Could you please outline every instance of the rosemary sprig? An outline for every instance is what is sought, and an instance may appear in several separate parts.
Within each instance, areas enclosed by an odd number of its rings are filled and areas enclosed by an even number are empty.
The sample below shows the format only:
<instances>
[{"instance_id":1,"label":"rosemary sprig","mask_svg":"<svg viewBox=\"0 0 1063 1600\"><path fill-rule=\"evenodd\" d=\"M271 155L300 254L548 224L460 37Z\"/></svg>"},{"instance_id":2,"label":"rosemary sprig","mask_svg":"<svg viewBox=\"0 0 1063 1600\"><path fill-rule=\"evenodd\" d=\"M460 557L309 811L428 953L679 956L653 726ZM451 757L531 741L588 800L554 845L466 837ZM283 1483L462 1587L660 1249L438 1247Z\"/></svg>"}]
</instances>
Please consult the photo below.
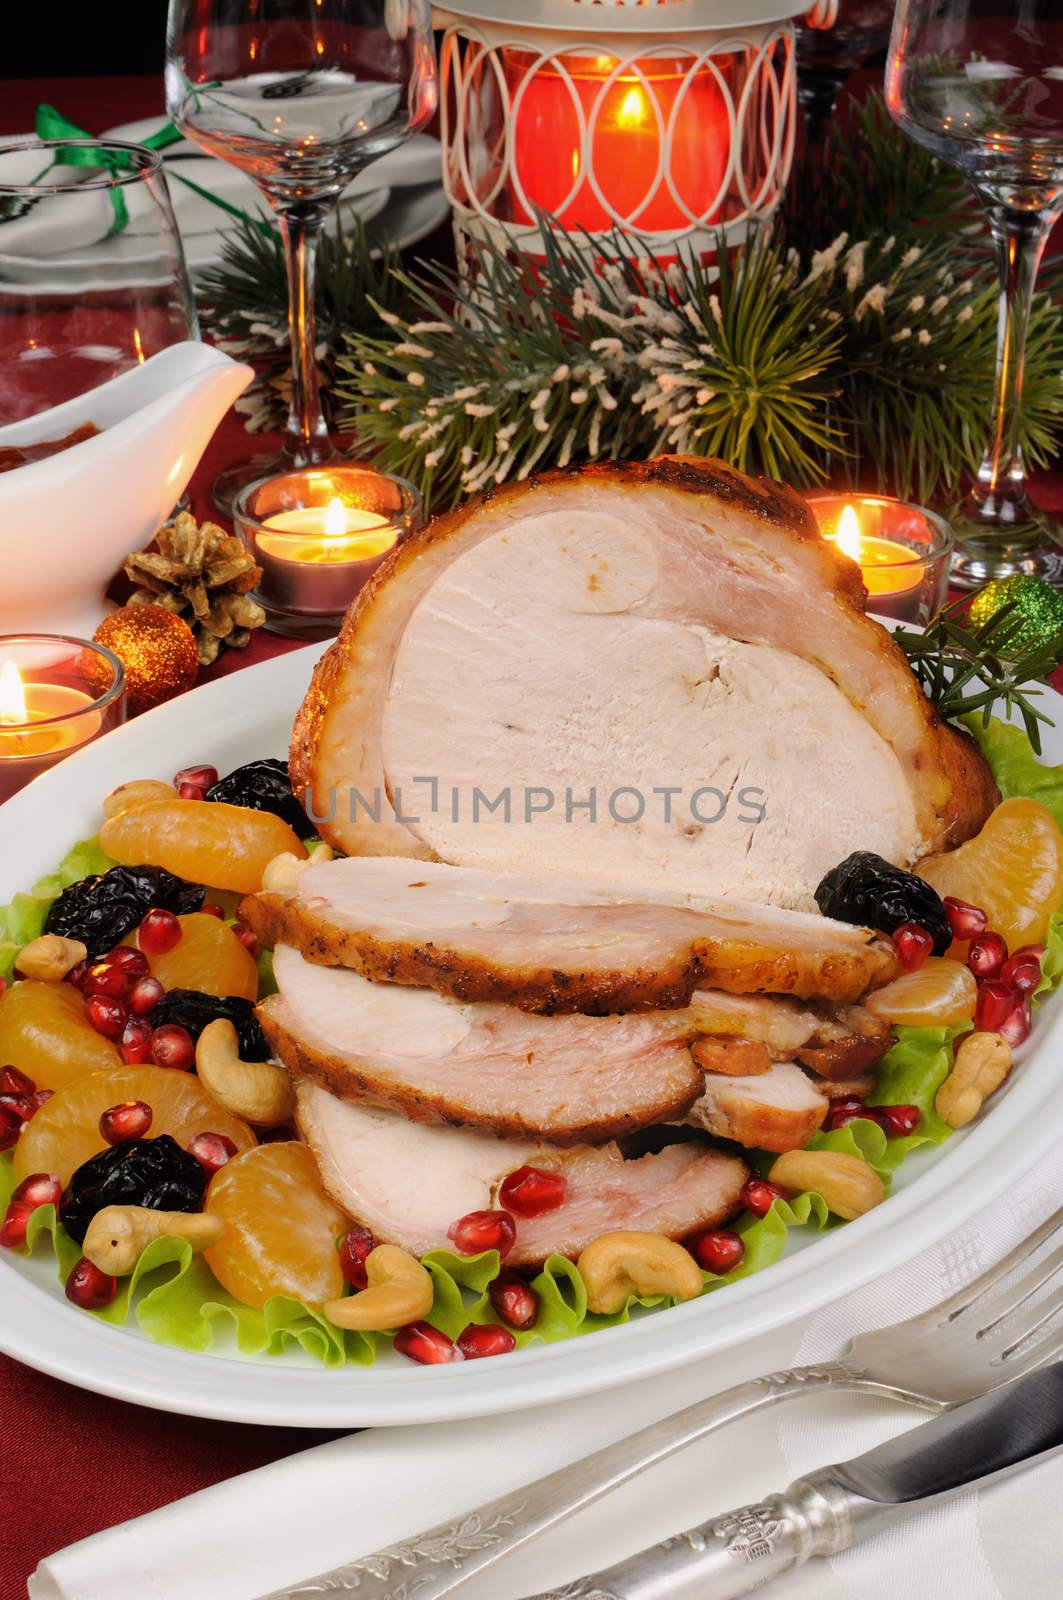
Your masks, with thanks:
<instances>
[{"instance_id":1,"label":"rosemary sprig","mask_svg":"<svg viewBox=\"0 0 1063 1600\"><path fill-rule=\"evenodd\" d=\"M946 720L955 721L966 713L979 712L986 727L997 705L1005 715L1017 708L1034 751L1041 752L1039 723L1053 726L1053 720L1031 703L1041 690L1029 686L1044 681L1063 657L1063 632L1018 651L1012 648L1021 619L1015 615L1018 602L1009 602L977 628L969 628L962 620L969 602L966 596L944 607L922 633L900 628L893 635L907 655L913 671L928 698Z\"/></svg>"}]
</instances>

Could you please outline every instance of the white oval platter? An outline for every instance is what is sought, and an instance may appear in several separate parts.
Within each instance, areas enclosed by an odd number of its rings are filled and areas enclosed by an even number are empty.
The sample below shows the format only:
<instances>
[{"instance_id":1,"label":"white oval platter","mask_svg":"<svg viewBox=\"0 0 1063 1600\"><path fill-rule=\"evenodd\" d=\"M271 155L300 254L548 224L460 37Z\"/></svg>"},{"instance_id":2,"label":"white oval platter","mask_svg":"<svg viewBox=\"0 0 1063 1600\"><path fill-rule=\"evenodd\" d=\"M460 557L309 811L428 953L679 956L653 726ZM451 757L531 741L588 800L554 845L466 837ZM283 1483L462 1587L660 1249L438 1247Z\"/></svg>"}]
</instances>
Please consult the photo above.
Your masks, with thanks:
<instances>
[{"instance_id":1,"label":"white oval platter","mask_svg":"<svg viewBox=\"0 0 1063 1600\"><path fill-rule=\"evenodd\" d=\"M4 1252L0 1265L0 1349L35 1368L95 1392L182 1414L265 1424L329 1427L380 1426L433 1422L508 1412L610 1388L708 1357L816 1310L903 1263L968 1220L1016 1181L1063 1132L1059 1058L1063 1044L1063 1005L1054 1000L1042 1009L1012 1078L984 1117L939 1148L916 1153L903 1165L888 1203L861 1219L824 1235L795 1229L784 1259L766 1271L697 1302L641 1317L627 1325L495 1360L421 1369L389 1353L372 1369L327 1370L300 1357L249 1359L224 1344L211 1354L189 1353L151 1342L132 1325L120 1330L77 1311L65 1300L50 1257L28 1260ZM97 831L102 797L120 781L143 777L169 778L180 766L207 761L225 771L256 757L284 755L293 718L321 647L312 646L220 679L147 714L58 765L8 802L0 813L4 851L0 904L50 870L72 842ZM1048 690L1042 705L1058 726L1045 730L1043 760L1063 763L1063 699Z\"/></svg>"}]
</instances>

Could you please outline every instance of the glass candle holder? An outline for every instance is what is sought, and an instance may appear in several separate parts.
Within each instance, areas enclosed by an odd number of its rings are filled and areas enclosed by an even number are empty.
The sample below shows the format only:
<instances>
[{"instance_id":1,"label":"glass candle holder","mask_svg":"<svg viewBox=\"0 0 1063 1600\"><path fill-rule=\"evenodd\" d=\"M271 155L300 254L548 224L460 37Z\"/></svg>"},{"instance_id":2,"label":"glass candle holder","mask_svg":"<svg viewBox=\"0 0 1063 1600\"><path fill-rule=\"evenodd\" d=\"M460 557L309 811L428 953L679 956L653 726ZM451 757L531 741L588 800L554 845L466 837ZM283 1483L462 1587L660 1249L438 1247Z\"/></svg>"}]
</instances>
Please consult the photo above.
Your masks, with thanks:
<instances>
[{"instance_id":1,"label":"glass candle holder","mask_svg":"<svg viewBox=\"0 0 1063 1600\"><path fill-rule=\"evenodd\" d=\"M952 530L940 516L924 508L888 496L834 491L805 496L823 534L860 565L867 594L867 611L896 620L923 625L940 610L947 594L953 542Z\"/></svg>"},{"instance_id":2,"label":"glass candle holder","mask_svg":"<svg viewBox=\"0 0 1063 1600\"><path fill-rule=\"evenodd\" d=\"M267 613L266 627L276 633L308 639L325 638L337 632L349 605L366 581L396 545L423 522L422 498L407 481L361 465L340 463L324 468L306 468L255 481L239 493L234 508L234 523L262 573L255 596Z\"/></svg>"},{"instance_id":3,"label":"glass candle holder","mask_svg":"<svg viewBox=\"0 0 1063 1600\"><path fill-rule=\"evenodd\" d=\"M126 720L125 672L120 659L105 647L67 636L29 635L0 635L0 802L7 800L30 780Z\"/></svg>"}]
</instances>

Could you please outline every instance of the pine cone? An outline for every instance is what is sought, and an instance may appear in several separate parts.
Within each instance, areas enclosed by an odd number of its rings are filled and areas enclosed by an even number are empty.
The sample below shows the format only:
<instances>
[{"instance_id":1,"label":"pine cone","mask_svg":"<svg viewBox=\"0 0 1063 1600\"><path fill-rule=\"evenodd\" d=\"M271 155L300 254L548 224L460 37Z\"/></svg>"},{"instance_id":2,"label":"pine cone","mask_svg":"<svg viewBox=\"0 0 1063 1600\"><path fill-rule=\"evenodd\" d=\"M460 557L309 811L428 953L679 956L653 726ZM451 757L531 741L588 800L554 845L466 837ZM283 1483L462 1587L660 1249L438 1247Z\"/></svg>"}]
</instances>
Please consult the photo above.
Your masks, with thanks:
<instances>
[{"instance_id":1,"label":"pine cone","mask_svg":"<svg viewBox=\"0 0 1063 1600\"><path fill-rule=\"evenodd\" d=\"M157 535L158 550L130 555L125 564L126 575L138 586L128 601L132 605L154 603L185 617L195 635L200 663L205 666L215 660L223 645L236 648L247 646L251 632L265 621L265 610L248 595L263 575L241 539L209 521L199 526L192 515L183 511Z\"/></svg>"}]
</instances>

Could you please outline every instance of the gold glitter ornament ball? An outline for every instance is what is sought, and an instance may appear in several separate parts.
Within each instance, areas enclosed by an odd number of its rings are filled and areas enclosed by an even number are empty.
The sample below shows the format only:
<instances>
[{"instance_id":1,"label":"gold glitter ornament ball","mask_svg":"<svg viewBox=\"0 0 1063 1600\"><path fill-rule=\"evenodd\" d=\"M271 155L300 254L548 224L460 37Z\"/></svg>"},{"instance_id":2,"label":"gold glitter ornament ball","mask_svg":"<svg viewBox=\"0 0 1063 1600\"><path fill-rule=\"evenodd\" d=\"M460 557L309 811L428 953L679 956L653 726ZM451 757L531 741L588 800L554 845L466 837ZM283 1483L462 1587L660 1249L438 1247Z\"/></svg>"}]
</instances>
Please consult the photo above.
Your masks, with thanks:
<instances>
[{"instance_id":1,"label":"gold glitter ornament ball","mask_svg":"<svg viewBox=\"0 0 1063 1600\"><path fill-rule=\"evenodd\" d=\"M199 669L198 651L191 628L182 618L158 605L143 604L119 608L101 623L94 634L94 641L111 649L124 664L127 683L128 714L132 716L156 706L195 685Z\"/></svg>"},{"instance_id":2,"label":"gold glitter ornament ball","mask_svg":"<svg viewBox=\"0 0 1063 1600\"><path fill-rule=\"evenodd\" d=\"M1014 604L1015 609L1011 615L1012 631L1008 637L1008 654L1013 657L1037 646L1057 642L1056 660L1063 658L1063 593L1044 580L1033 575L1017 575L991 581L973 597L969 609L969 621L977 627L988 622L1008 604Z\"/></svg>"}]
</instances>

